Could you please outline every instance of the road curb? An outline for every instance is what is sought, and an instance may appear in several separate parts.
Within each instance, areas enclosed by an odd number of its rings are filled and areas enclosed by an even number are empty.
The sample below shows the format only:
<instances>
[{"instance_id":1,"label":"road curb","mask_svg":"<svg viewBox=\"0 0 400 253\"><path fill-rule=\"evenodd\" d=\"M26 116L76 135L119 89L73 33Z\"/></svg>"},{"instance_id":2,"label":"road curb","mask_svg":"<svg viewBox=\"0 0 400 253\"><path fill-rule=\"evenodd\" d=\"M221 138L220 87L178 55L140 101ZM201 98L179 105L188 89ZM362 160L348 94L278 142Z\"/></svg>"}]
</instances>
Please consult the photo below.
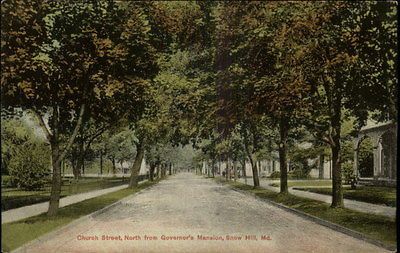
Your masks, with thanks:
<instances>
[{"instance_id":1,"label":"road curb","mask_svg":"<svg viewBox=\"0 0 400 253\"><path fill-rule=\"evenodd\" d=\"M95 217L116 206L121 204L124 201L132 197L132 195L129 195L113 203L98 210L87 215L81 217L67 224L49 232L17 248L10 252L11 253L28 253L27 248L28 248L32 245L46 240L50 238L55 235L59 234L65 230L85 221ZM133 195L139 194L146 190L150 189L159 183L157 181L157 183L150 186L139 191L134 193ZM146 180L147 181L142 181L143 183L148 181ZM98 196L99 197L103 195Z\"/></svg>"},{"instance_id":2,"label":"road curb","mask_svg":"<svg viewBox=\"0 0 400 253\"><path fill-rule=\"evenodd\" d=\"M334 230L350 236L360 240L364 241L391 251L396 252L396 247L379 241L371 238L361 233L344 227L334 223L332 223L317 217L303 212L289 207L284 205L280 204L268 199L262 198L253 193L238 189L231 186L229 187L233 190L250 196L273 205L286 211L288 211L299 216L306 219Z\"/></svg>"}]
</instances>

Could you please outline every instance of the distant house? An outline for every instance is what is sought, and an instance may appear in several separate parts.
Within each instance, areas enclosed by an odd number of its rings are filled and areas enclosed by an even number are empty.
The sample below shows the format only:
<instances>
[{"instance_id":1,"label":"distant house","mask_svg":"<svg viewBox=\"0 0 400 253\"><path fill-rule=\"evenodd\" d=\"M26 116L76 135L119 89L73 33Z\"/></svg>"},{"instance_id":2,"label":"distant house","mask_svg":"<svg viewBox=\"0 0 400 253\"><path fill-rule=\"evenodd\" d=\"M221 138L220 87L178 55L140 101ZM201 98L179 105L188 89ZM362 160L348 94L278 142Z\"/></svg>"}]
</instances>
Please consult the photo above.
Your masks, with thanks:
<instances>
[{"instance_id":1,"label":"distant house","mask_svg":"<svg viewBox=\"0 0 400 253\"><path fill-rule=\"evenodd\" d=\"M354 173L359 179L360 183L367 184L396 186L397 162L397 123L391 122L378 124L368 125L360 130L356 138L354 138L354 161L353 163ZM359 153L360 145L365 138L371 138L373 145L373 173L369 177L361 174L360 172L359 159Z\"/></svg>"}]
</instances>

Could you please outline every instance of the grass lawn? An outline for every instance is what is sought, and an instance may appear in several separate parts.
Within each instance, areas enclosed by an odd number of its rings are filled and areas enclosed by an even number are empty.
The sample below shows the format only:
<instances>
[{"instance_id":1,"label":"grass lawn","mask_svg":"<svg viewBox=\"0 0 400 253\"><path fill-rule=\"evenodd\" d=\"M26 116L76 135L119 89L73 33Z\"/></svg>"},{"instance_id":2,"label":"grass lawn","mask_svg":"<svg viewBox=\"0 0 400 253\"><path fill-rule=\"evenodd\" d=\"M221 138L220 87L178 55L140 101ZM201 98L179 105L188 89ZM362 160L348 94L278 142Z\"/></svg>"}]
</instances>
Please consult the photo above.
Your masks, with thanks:
<instances>
[{"instance_id":1,"label":"grass lawn","mask_svg":"<svg viewBox=\"0 0 400 253\"><path fill-rule=\"evenodd\" d=\"M159 181L149 182L150 181L140 184L136 189L124 189L97 197L64 207L59 209L57 216L53 217L48 217L44 214L28 218L18 221L10 223L2 224L2 243L3 251L7 252L16 248L36 238L53 230L69 223L81 217L89 214L95 211L105 207L125 197L157 183Z\"/></svg>"},{"instance_id":2,"label":"grass lawn","mask_svg":"<svg viewBox=\"0 0 400 253\"><path fill-rule=\"evenodd\" d=\"M392 187L363 186L358 186L357 189L353 190L349 188L343 188L343 193L345 198L350 199L371 203L376 204L383 204L388 206L395 207L396 205L396 188ZM297 190L303 190L323 194L327 195L331 195L332 191L330 188L306 188L300 189Z\"/></svg>"},{"instance_id":3,"label":"grass lawn","mask_svg":"<svg viewBox=\"0 0 400 253\"><path fill-rule=\"evenodd\" d=\"M288 187L292 187L299 186L303 187L306 186L332 186L332 180L308 180L306 181L301 180L297 181L289 181L288 183ZM275 187L280 187L280 183L278 182L279 183L273 183L269 185Z\"/></svg>"},{"instance_id":4,"label":"grass lawn","mask_svg":"<svg viewBox=\"0 0 400 253\"><path fill-rule=\"evenodd\" d=\"M20 207L33 204L38 203L49 201L50 191L50 187L46 187L46 188L40 191L28 191L20 190L16 188L3 188L2 191L1 201L2 203L2 211ZM95 190L108 188L121 185L128 182L128 178L83 178L78 181L70 180L63 180L61 195L63 197L71 195Z\"/></svg>"},{"instance_id":5,"label":"grass lawn","mask_svg":"<svg viewBox=\"0 0 400 253\"><path fill-rule=\"evenodd\" d=\"M261 188L253 189L253 187L248 185L236 182L229 182L230 186L235 188L253 193L259 197L267 199L301 211L328 221L359 232L371 238L395 247L396 245L396 223L394 220L384 216L363 213L344 208L342 209L334 209L329 207L329 204L322 202L299 197L290 194L284 195ZM226 181L217 178L218 182L227 183Z\"/></svg>"}]
</instances>

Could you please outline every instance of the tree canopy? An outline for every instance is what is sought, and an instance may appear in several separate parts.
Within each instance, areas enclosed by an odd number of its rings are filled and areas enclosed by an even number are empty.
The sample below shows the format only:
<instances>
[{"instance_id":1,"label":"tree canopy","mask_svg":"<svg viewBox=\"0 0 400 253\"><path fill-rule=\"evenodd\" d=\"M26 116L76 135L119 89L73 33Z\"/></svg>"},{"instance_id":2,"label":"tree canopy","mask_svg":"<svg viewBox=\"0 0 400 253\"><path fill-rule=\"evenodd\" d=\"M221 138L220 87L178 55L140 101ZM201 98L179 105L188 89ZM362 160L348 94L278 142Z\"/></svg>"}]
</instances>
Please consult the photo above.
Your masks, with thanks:
<instances>
[{"instance_id":1,"label":"tree canopy","mask_svg":"<svg viewBox=\"0 0 400 253\"><path fill-rule=\"evenodd\" d=\"M67 158L76 169L77 179L88 151L99 156L103 167L103 156L114 162L132 161L130 187L137 186L140 167L144 158L150 166L150 175L158 168L162 176L176 164L192 167L201 159L210 163L214 176L217 162L226 162L227 176L231 165L236 173L237 163L241 163L245 174L246 160L251 164L254 186L259 187L260 160L279 157L281 188L283 194L287 194L288 158L304 162L310 157L331 155L333 164L333 207L343 207L342 182L342 145L346 146L343 129L349 121L354 122L348 132L355 133L371 118L380 121L397 121L398 94L396 70L397 64L397 10L394 2L218 2L210 1L156 2L102 0L96 1L36 1L6 0L2 2L1 76L2 118L10 117L22 111L34 113L49 145L52 168L52 191L48 215L55 215L59 204L61 184L61 162ZM308 141L314 147L303 151L295 144ZM191 144L201 155L184 149ZM178 157L177 153L191 158L194 164ZM2 150L2 156L11 150Z\"/></svg>"}]
</instances>

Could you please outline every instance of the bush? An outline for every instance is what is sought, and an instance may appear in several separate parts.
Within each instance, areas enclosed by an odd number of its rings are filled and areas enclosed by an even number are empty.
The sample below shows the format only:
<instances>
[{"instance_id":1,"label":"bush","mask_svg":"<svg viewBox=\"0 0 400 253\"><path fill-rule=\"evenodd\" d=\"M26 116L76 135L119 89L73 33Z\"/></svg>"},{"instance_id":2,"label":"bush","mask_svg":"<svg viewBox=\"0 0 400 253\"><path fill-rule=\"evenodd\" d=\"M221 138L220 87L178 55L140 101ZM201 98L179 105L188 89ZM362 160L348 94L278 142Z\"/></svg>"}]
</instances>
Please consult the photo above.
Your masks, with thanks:
<instances>
[{"instance_id":1,"label":"bush","mask_svg":"<svg viewBox=\"0 0 400 253\"><path fill-rule=\"evenodd\" d=\"M307 179L311 178L309 174L309 171L306 171L300 168L297 168L289 172L288 173L288 179Z\"/></svg>"},{"instance_id":2,"label":"bush","mask_svg":"<svg viewBox=\"0 0 400 253\"><path fill-rule=\"evenodd\" d=\"M10 176L6 175L2 175L1 178L1 182L2 188L7 188L16 187L16 186L12 184L12 181Z\"/></svg>"},{"instance_id":3,"label":"bush","mask_svg":"<svg viewBox=\"0 0 400 253\"><path fill-rule=\"evenodd\" d=\"M11 183L12 185L16 185L19 188L26 190L37 190L42 188L45 186L50 170L50 162L48 149L46 147L43 143L36 142L32 142L28 141L20 146L19 151L14 154L11 158L9 162L9 171Z\"/></svg>"},{"instance_id":4,"label":"bush","mask_svg":"<svg viewBox=\"0 0 400 253\"><path fill-rule=\"evenodd\" d=\"M1 187L3 188L7 188L12 187L11 185L11 181L9 176L7 175L2 175L1 178Z\"/></svg>"},{"instance_id":5,"label":"bush","mask_svg":"<svg viewBox=\"0 0 400 253\"><path fill-rule=\"evenodd\" d=\"M279 178L280 178L280 171L275 171L270 174L269 178L274 178L272 179Z\"/></svg>"},{"instance_id":6,"label":"bush","mask_svg":"<svg viewBox=\"0 0 400 253\"><path fill-rule=\"evenodd\" d=\"M350 182L352 179L354 175L353 172L353 163L349 161L342 163L342 177L346 184L350 184Z\"/></svg>"}]
</instances>

